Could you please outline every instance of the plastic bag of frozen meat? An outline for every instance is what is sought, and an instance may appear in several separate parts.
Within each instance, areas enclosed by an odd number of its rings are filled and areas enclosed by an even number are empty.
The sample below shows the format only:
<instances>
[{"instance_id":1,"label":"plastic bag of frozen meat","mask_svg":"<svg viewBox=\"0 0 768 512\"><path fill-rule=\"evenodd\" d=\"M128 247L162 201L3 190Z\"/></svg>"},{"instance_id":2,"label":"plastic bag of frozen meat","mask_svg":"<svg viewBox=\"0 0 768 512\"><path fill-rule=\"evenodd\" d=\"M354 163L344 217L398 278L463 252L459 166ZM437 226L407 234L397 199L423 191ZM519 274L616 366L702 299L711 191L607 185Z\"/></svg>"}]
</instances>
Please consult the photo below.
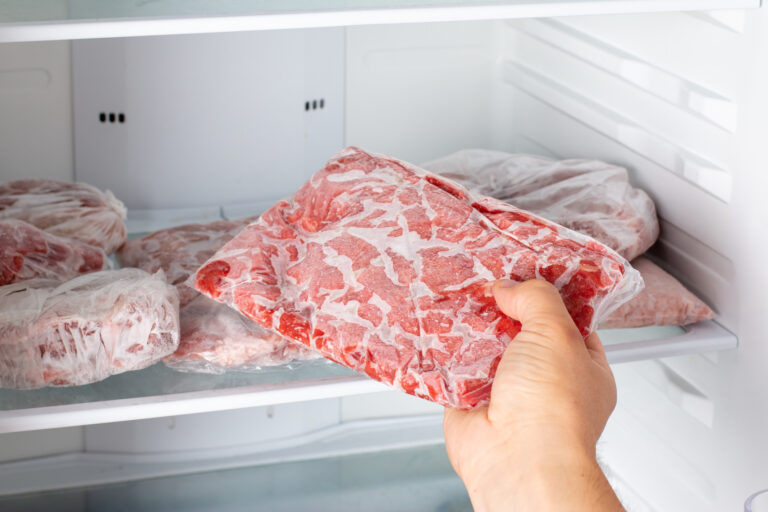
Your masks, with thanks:
<instances>
[{"instance_id":1,"label":"plastic bag of frozen meat","mask_svg":"<svg viewBox=\"0 0 768 512\"><path fill-rule=\"evenodd\" d=\"M288 364L297 361L317 359L322 356L299 343L267 330L234 310L205 296L199 295L180 310L180 341L178 349L164 359L164 363L171 368L180 371L203 373L223 373L227 371L256 371L268 367Z\"/></svg>"},{"instance_id":2,"label":"plastic bag of frozen meat","mask_svg":"<svg viewBox=\"0 0 768 512\"><path fill-rule=\"evenodd\" d=\"M109 259L101 249L75 240L65 239L43 231L25 222L16 220L0 220L0 285L41 277L65 281L81 274L105 269L109 267Z\"/></svg>"},{"instance_id":3,"label":"plastic bag of frozen meat","mask_svg":"<svg viewBox=\"0 0 768 512\"><path fill-rule=\"evenodd\" d=\"M255 218L240 220L190 224L164 229L126 243L117 254L122 266L135 266L149 272L163 270L168 282L177 286L180 297L180 341L178 350L164 359L166 365L178 371L209 373L261 370L265 367L283 365L299 360L313 359L320 356L299 343L287 339L267 330L233 310L199 294L195 289L185 284L189 277L220 248Z\"/></svg>"},{"instance_id":4,"label":"plastic bag of frozen meat","mask_svg":"<svg viewBox=\"0 0 768 512\"><path fill-rule=\"evenodd\" d=\"M490 196L542 216L566 227L586 234L610 247L630 261L647 250L658 239L659 227L654 204L645 192L632 186L629 182L627 172L624 168L594 160L553 160L546 157L478 149L460 151L424 164L425 169L457 181L475 193Z\"/></svg>"},{"instance_id":5,"label":"plastic bag of frozen meat","mask_svg":"<svg viewBox=\"0 0 768 512\"><path fill-rule=\"evenodd\" d=\"M671 275L646 258L640 257L632 261L632 266L641 273L646 287L635 297L615 310L600 322L600 328L608 329L619 328L629 328L659 325L678 325L682 326L714 318L716 313Z\"/></svg>"},{"instance_id":6,"label":"plastic bag of frozen meat","mask_svg":"<svg viewBox=\"0 0 768 512\"><path fill-rule=\"evenodd\" d=\"M126 242L117 254L118 260L123 267L136 267L152 273L162 270L168 282L177 286L182 306L188 303L198 295L197 291L185 284L189 277L209 258L244 227L255 219L255 217L238 220L188 224L160 230L139 238Z\"/></svg>"},{"instance_id":7,"label":"plastic bag of frozen meat","mask_svg":"<svg viewBox=\"0 0 768 512\"><path fill-rule=\"evenodd\" d=\"M48 386L70 386L92 383L117 373L144 368L158 361L175 350L179 341L178 299L176 290L160 276L152 276L138 269L123 269L97 272L83 275L64 283L43 279L36 279L0 287L0 387L26 389Z\"/></svg>"},{"instance_id":8,"label":"plastic bag of frozen meat","mask_svg":"<svg viewBox=\"0 0 768 512\"><path fill-rule=\"evenodd\" d=\"M62 237L74 239L102 249L109 255L125 242L126 230L124 222L126 211L124 205L109 191L103 192L92 186L82 183L71 183L40 179L31 179L8 182L0 185L0 219L18 219L29 223L45 231Z\"/></svg>"},{"instance_id":9,"label":"plastic bag of frozen meat","mask_svg":"<svg viewBox=\"0 0 768 512\"><path fill-rule=\"evenodd\" d=\"M638 273L617 253L594 240L498 200L468 192L463 186L395 159L348 147L336 155L291 198L277 203L217 252L195 275L195 287L203 293L240 311L261 325L321 352L325 357L410 393L451 407L467 409L488 402L495 369L506 346L519 331L519 323L503 315L487 292L487 283L504 278L521 281L540 277L555 284L581 333L586 336L606 314L636 294L643 285Z\"/></svg>"}]
</instances>

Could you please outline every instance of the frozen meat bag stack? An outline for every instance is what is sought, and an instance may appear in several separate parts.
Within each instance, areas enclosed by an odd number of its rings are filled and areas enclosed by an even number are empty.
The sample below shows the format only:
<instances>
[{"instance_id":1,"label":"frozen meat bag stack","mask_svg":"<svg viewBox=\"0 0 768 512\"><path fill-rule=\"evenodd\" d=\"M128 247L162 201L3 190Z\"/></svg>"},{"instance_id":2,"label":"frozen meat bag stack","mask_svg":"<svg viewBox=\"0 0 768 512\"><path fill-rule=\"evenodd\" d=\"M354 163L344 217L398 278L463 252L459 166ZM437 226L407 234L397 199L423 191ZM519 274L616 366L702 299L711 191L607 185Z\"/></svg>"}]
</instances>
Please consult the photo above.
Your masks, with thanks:
<instances>
[{"instance_id":1,"label":"frozen meat bag stack","mask_svg":"<svg viewBox=\"0 0 768 512\"><path fill-rule=\"evenodd\" d=\"M229 305L266 328L321 352L326 357L410 393L452 407L468 409L487 402L496 367L504 349L519 330L520 324L502 314L486 291L486 284L497 279L546 279L557 286L569 311L584 336L595 329L598 319L636 294L642 286L638 273L618 254L598 242L498 200L469 192L462 186L401 161L349 147L330 160L290 199L278 202L222 248L195 274L195 287L212 298Z\"/></svg>"},{"instance_id":2,"label":"frozen meat bag stack","mask_svg":"<svg viewBox=\"0 0 768 512\"><path fill-rule=\"evenodd\" d=\"M175 370L191 372L220 373L227 371L255 371L264 367L281 365L300 360L317 359L320 355L299 344L266 329L241 315L236 311L201 295L184 283L200 266L254 218L191 224L164 229L126 243L117 255L122 265L138 267L149 272L164 271L168 282L176 286L181 299L180 320L180 341L178 350L164 359L164 363Z\"/></svg>"},{"instance_id":3,"label":"frozen meat bag stack","mask_svg":"<svg viewBox=\"0 0 768 512\"><path fill-rule=\"evenodd\" d=\"M47 386L67 386L91 383L113 374L149 366L175 350L178 343L178 293L160 276L153 276L136 269L111 271L107 256L124 242L126 234L124 222L125 208L113 195L85 184L56 182L51 180L21 180L0 185L0 285L0 321L0 386L26 389Z\"/></svg>"},{"instance_id":4,"label":"frozen meat bag stack","mask_svg":"<svg viewBox=\"0 0 768 512\"><path fill-rule=\"evenodd\" d=\"M658 239L659 227L653 202L645 192L632 186L625 168L594 160L554 160L546 157L478 149L460 151L424 164L425 168L456 180L475 192L491 196L593 237L632 261L632 265L640 271L647 286L638 296L601 321L600 328L626 328L656 325L685 325L714 318L714 312L673 277L646 258L638 258Z\"/></svg>"}]
</instances>

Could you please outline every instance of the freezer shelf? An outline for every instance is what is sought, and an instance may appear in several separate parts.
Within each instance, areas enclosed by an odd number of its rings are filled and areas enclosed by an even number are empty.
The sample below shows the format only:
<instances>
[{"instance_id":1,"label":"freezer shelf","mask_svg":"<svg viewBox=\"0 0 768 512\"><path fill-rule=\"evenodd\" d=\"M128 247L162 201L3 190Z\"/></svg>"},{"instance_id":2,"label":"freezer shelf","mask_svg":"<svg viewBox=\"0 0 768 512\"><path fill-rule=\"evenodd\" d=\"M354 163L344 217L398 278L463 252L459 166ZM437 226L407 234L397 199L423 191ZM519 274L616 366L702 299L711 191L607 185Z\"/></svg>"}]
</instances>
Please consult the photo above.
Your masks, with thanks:
<instances>
[{"instance_id":1,"label":"freezer shelf","mask_svg":"<svg viewBox=\"0 0 768 512\"><path fill-rule=\"evenodd\" d=\"M323 360L298 364L292 368L274 368L256 373L229 373L222 375L190 374L175 372L159 364L144 370L117 375L100 382L86 386L21 391L0 389L0 433L105 423L271 405L386 391L391 388L338 365ZM688 327L658 327L601 331L600 335L605 344L609 362L617 363L736 348L737 338L714 321L707 321Z\"/></svg>"},{"instance_id":2,"label":"freezer shelf","mask_svg":"<svg viewBox=\"0 0 768 512\"><path fill-rule=\"evenodd\" d=\"M99 0L54 0L31 2L27 0L1 0L0 5L0 42L58 40L222 32L378 24L544 17L574 15L748 8L759 7L760 0L479 0L472 1L446 0L327 0L320 2L301 0L245 0L222 2L207 0L184 1L164 0L149 2L130 0L106 2Z\"/></svg>"},{"instance_id":3,"label":"freezer shelf","mask_svg":"<svg viewBox=\"0 0 768 512\"><path fill-rule=\"evenodd\" d=\"M63 484L62 476L72 484L78 480L72 473L80 471L83 483L71 490L18 497L0 498L0 509L6 511L53 510L71 512L83 512L90 510L128 511L147 510L170 512L195 510L201 512L268 511L272 512L305 510L334 512L368 510L400 512L411 511L457 512L470 511L471 507L463 485L451 468L443 445L426 446L394 450L383 447L360 454L329 455L321 458L309 457L298 461L255 465L239 469L226 469L161 478L151 476L151 471L142 480L97 487L89 486L88 462L71 464L68 478L64 467L58 464L52 485ZM22 482L19 478L19 468L9 476L24 489L51 475L44 467L37 467L42 473L23 473L28 477ZM112 476L119 475L120 471L115 460ZM377 438L362 440L375 447Z\"/></svg>"}]
</instances>

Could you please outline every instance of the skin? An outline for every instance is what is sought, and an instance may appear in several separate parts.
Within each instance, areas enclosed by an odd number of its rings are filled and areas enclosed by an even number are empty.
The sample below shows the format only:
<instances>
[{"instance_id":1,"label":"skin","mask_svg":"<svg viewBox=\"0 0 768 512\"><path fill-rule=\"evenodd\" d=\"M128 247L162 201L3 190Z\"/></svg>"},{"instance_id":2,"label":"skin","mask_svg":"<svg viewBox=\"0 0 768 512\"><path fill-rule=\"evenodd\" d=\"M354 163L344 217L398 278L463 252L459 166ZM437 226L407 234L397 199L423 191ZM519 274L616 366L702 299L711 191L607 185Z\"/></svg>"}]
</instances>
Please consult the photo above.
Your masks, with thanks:
<instances>
[{"instance_id":1,"label":"skin","mask_svg":"<svg viewBox=\"0 0 768 512\"><path fill-rule=\"evenodd\" d=\"M518 284L510 281L498 281L493 287L493 294L501 310L522 323L522 329L505 351L496 373L489 406L469 411L445 409L444 428L447 452L452 465L464 483L476 512L531 511L611 512L624 510L596 461L596 444L616 403L616 385L601 342L595 333L584 340L569 315L555 287L545 281L534 280Z\"/></svg>"}]
</instances>

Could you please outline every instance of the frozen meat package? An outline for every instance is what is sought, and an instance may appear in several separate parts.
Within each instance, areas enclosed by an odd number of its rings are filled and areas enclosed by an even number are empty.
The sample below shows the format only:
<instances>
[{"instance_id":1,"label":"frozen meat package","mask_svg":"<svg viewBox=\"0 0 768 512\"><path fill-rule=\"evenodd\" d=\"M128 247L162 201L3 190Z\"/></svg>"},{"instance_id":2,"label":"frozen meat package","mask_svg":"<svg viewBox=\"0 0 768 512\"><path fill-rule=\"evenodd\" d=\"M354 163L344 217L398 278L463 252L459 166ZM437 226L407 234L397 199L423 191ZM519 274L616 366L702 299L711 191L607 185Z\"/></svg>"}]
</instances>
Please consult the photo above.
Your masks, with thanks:
<instances>
[{"instance_id":1,"label":"frozen meat package","mask_svg":"<svg viewBox=\"0 0 768 512\"><path fill-rule=\"evenodd\" d=\"M0 184L0 219L15 219L27 222L49 233L63 237L77 240L102 249L108 254L113 253L126 240L126 230L124 222L126 210L123 204L109 191L103 192L88 184L62 182L44 179L24 179Z\"/></svg>"},{"instance_id":2,"label":"frozen meat package","mask_svg":"<svg viewBox=\"0 0 768 512\"><path fill-rule=\"evenodd\" d=\"M198 293L192 288L184 284L195 271L222 246L231 239L254 218L240 220L190 224L163 229L125 243L117 254L118 260L123 267L136 267L152 273L163 269L168 282L177 286L180 296L180 302L182 306L190 302Z\"/></svg>"},{"instance_id":3,"label":"frozen meat package","mask_svg":"<svg viewBox=\"0 0 768 512\"><path fill-rule=\"evenodd\" d=\"M475 193L490 196L539 215L563 226L589 235L631 260L643 253L657 240L659 229L654 203L646 193L630 185L626 169L600 161L575 159L559 160L538 156L479 149L466 149L423 164L425 169L457 181Z\"/></svg>"},{"instance_id":4,"label":"frozen meat package","mask_svg":"<svg viewBox=\"0 0 768 512\"><path fill-rule=\"evenodd\" d=\"M264 367L282 365L299 360L315 359L321 356L303 345L267 330L232 309L199 294L196 290L184 283L202 264L255 218L190 224L164 229L127 242L117 254L122 265L138 267L149 272L163 271L168 282L178 287L180 301L180 341L178 349L164 359L166 365L176 370L189 372L216 373L259 370Z\"/></svg>"},{"instance_id":5,"label":"frozen meat package","mask_svg":"<svg viewBox=\"0 0 768 512\"><path fill-rule=\"evenodd\" d=\"M606 318L600 322L600 328L606 329L643 327L657 325L687 325L715 318L715 313L706 304L692 293L676 279L645 257L640 257L632 261L632 266L640 272L645 283L645 288L635 297L615 310Z\"/></svg>"},{"instance_id":6,"label":"frozen meat package","mask_svg":"<svg viewBox=\"0 0 768 512\"><path fill-rule=\"evenodd\" d=\"M178 349L164 359L164 363L171 368L180 371L200 373L223 373L227 371L256 371L267 367L283 365L297 361L317 359L322 356L299 343L292 341L262 327L233 309L202 295L199 295L180 309L180 341Z\"/></svg>"},{"instance_id":7,"label":"frozen meat package","mask_svg":"<svg viewBox=\"0 0 768 512\"><path fill-rule=\"evenodd\" d=\"M76 240L62 238L43 231L30 224L17 220L0 220L0 286L33 278L46 278L64 281L85 273L101 270L109 267L109 260L105 253L100 249Z\"/></svg>"},{"instance_id":8,"label":"frozen meat package","mask_svg":"<svg viewBox=\"0 0 768 512\"><path fill-rule=\"evenodd\" d=\"M175 288L165 282L161 275L151 275L139 269L123 269L96 272L80 276L64 283L45 279L35 279L0 287L0 387L26 389L48 386L71 386L91 383L122 372L141 369L159 361L178 347L179 338L178 296Z\"/></svg>"},{"instance_id":9,"label":"frozen meat package","mask_svg":"<svg viewBox=\"0 0 768 512\"><path fill-rule=\"evenodd\" d=\"M234 308L266 328L307 345L332 360L410 393L450 407L467 409L487 403L494 374L504 348L519 331L519 323L503 315L487 292L487 283L505 278L521 281L536 278L554 282L582 335L587 336L602 318L642 289L642 279L623 257L601 243L501 201L472 192L454 182L401 161L350 147L337 154L290 198L278 202L218 251L194 276L195 287L203 293Z\"/></svg>"}]
</instances>

